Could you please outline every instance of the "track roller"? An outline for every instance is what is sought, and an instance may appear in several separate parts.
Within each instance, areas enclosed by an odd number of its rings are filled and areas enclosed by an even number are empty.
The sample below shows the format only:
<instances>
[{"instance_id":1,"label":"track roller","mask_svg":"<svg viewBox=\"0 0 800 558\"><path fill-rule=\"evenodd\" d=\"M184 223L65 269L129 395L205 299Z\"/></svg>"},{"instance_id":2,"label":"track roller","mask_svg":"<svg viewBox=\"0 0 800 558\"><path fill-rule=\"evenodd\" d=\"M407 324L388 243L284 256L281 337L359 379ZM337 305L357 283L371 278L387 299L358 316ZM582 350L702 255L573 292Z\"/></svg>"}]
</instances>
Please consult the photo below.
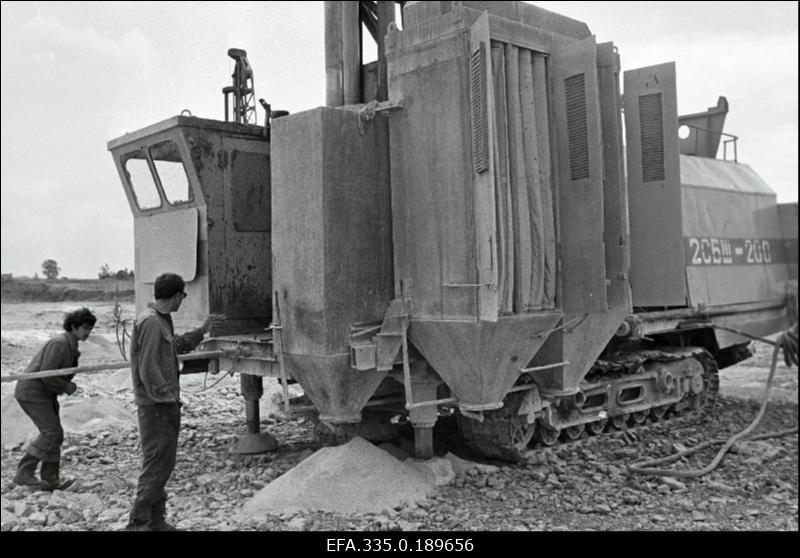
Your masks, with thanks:
<instances>
[{"instance_id":1,"label":"track roller","mask_svg":"<svg viewBox=\"0 0 800 558\"><path fill-rule=\"evenodd\" d=\"M585 430L585 425L581 424L579 425L571 426L566 428L562 430L563 439L567 441L574 441L580 439L583 434Z\"/></svg>"},{"instance_id":2,"label":"track roller","mask_svg":"<svg viewBox=\"0 0 800 558\"><path fill-rule=\"evenodd\" d=\"M586 430L592 435L597 435L602 434L605 430L608 424L608 419L601 419L603 420L594 421L590 423L586 424Z\"/></svg>"}]
</instances>

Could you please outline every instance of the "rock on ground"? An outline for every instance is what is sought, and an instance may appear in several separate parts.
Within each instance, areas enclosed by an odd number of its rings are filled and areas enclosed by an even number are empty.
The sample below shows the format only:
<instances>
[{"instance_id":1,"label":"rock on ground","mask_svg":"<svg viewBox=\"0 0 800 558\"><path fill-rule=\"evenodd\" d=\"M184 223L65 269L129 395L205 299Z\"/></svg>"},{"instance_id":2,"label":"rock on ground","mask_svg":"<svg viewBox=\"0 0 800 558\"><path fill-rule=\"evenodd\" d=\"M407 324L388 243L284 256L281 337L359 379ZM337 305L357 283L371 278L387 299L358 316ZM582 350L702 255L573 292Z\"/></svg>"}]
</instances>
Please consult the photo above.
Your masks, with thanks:
<instances>
[{"instance_id":1,"label":"rock on ground","mask_svg":"<svg viewBox=\"0 0 800 558\"><path fill-rule=\"evenodd\" d=\"M436 486L444 486L450 484L455 478L455 473L451 462L446 459L440 458L434 458L430 460L425 460L407 459L404 463L418 472L425 477Z\"/></svg>"}]
</instances>

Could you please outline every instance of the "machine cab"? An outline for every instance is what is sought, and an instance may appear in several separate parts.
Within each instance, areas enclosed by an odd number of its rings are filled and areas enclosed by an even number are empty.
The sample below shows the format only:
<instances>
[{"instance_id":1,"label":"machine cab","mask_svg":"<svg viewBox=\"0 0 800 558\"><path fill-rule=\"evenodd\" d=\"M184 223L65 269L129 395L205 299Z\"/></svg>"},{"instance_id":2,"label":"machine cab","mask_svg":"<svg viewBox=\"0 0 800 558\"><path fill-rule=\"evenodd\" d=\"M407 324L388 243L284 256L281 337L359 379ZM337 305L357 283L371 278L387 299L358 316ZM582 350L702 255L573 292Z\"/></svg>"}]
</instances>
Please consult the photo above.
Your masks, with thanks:
<instances>
[{"instance_id":1,"label":"machine cab","mask_svg":"<svg viewBox=\"0 0 800 558\"><path fill-rule=\"evenodd\" d=\"M153 299L153 282L163 272L176 272L185 279L188 296L176 315L178 319L199 320L211 313L225 316L215 326L214 336L264 331L271 319L271 253L270 144L264 126L210 120L189 116L177 116L113 140L108 144L134 217L136 310L139 315Z\"/></svg>"}]
</instances>

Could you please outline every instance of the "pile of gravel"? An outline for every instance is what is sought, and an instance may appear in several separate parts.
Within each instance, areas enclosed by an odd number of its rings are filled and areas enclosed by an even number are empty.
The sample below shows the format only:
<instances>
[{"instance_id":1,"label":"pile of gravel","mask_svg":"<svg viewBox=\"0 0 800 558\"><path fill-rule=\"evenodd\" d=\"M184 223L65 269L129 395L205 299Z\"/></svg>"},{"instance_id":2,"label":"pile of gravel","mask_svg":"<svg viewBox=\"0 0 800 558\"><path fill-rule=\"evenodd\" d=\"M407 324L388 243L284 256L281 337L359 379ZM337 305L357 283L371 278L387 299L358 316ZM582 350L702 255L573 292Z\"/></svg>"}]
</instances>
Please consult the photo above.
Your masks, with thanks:
<instances>
[{"instance_id":1,"label":"pile of gravel","mask_svg":"<svg viewBox=\"0 0 800 558\"><path fill-rule=\"evenodd\" d=\"M417 469L400 461L385 451L358 436L344 445L321 449L269 484L246 503L241 512L243 517L257 518L269 514L277 514L316 510L343 513L375 513L424 500L435 488L434 480Z\"/></svg>"}]
</instances>

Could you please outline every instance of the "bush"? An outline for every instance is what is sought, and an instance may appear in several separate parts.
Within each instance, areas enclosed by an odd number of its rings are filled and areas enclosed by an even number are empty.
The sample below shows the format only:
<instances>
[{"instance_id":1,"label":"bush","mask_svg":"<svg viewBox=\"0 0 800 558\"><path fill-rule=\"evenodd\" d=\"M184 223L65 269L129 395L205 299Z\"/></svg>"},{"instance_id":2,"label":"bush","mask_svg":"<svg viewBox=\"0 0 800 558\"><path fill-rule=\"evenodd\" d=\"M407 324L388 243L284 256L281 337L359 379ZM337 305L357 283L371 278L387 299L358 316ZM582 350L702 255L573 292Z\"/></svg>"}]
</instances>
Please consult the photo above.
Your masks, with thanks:
<instances>
[{"instance_id":1,"label":"bush","mask_svg":"<svg viewBox=\"0 0 800 558\"><path fill-rule=\"evenodd\" d=\"M134 273L131 269L130 271L126 268L119 270L115 272L111 270L109 264L104 264L100 269L98 275L98 279L115 279L120 280L131 279L134 277Z\"/></svg>"}]
</instances>

